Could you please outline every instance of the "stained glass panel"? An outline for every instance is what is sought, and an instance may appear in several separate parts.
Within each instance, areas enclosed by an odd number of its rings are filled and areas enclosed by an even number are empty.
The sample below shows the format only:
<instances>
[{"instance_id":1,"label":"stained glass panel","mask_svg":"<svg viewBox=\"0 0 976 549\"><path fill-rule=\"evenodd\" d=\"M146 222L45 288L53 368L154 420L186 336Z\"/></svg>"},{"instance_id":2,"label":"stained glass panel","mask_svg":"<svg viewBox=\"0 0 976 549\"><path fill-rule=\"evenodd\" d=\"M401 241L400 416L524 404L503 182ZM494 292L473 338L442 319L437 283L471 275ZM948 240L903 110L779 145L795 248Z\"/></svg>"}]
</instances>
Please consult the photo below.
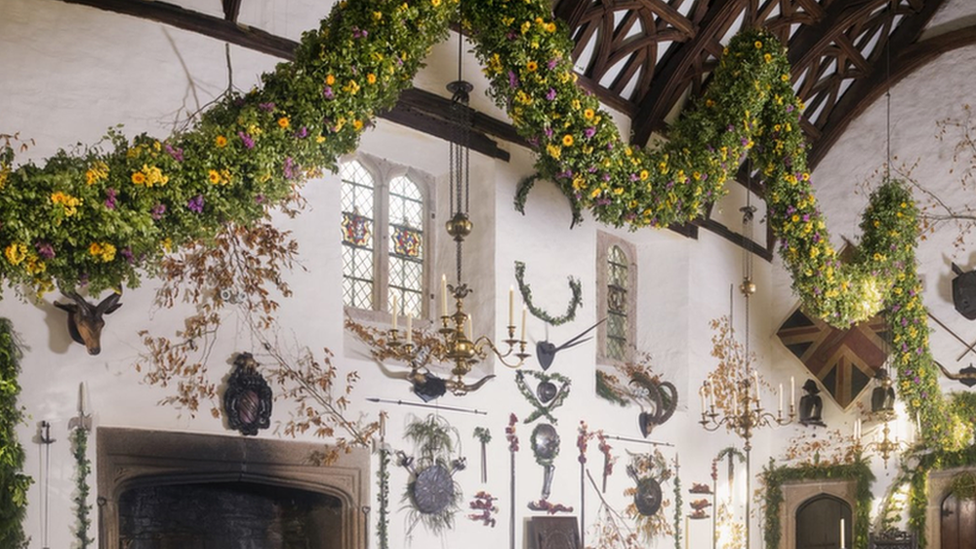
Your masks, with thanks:
<instances>
[{"instance_id":1,"label":"stained glass panel","mask_svg":"<svg viewBox=\"0 0 976 549\"><path fill-rule=\"evenodd\" d=\"M416 258L422 258L422 233L408 227L398 226L394 226L392 239L393 247L393 253L397 255Z\"/></svg>"},{"instance_id":2,"label":"stained glass panel","mask_svg":"<svg viewBox=\"0 0 976 549\"><path fill-rule=\"evenodd\" d=\"M623 360L627 357L626 350L628 327L628 308L627 291L629 287L629 279L628 258L619 246L614 245L609 248L607 270L608 277L607 296L607 356L616 360Z\"/></svg>"},{"instance_id":3,"label":"stained glass panel","mask_svg":"<svg viewBox=\"0 0 976 549\"><path fill-rule=\"evenodd\" d=\"M375 276L373 242L374 181L371 175L359 162L353 161L340 165L340 175L342 180L341 195L342 214L341 229L343 249L343 298L346 306L364 309L374 309L373 291Z\"/></svg>"},{"instance_id":4,"label":"stained glass panel","mask_svg":"<svg viewBox=\"0 0 976 549\"><path fill-rule=\"evenodd\" d=\"M389 211L391 227L389 284L392 292L396 293L404 311L418 317L423 315L424 261L424 219L423 196L418 186L406 176L393 178L390 183Z\"/></svg>"}]
</instances>

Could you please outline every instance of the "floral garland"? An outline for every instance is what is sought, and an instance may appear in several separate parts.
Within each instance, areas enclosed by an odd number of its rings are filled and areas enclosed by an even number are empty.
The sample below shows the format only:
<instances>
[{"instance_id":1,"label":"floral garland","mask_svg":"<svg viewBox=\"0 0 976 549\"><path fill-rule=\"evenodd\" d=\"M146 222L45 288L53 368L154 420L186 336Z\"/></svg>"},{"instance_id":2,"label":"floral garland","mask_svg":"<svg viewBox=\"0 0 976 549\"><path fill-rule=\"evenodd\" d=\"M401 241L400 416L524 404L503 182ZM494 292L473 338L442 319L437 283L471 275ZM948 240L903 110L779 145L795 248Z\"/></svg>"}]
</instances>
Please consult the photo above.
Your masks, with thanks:
<instances>
[{"instance_id":1,"label":"floral garland","mask_svg":"<svg viewBox=\"0 0 976 549\"><path fill-rule=\"evenodd\" d=\"M73 453L76 463L76 492L73 498L75 504L76 522L74 529L74 535L76 539L76 548L87 549L94 540L88 537L91 521L89 516L92 506L88 502L90 490L88 478L91 473L91 461L87 458L88 438L88 431L82 426L73 431L71 438Z\"/></svg>"},{"instance_id":2,"label":"floral garland","mask_svg":"<svg viewBox=\"0 0 976 549\"><path fill-rule=\"evenodd\" d=\"M4 449L0 457L0 486L5 487L0 492L0 546L15 548L26 547L28 540L23 533L23 521L26 515L27 503L27 491L34 480L22 473L24 466L25 456L23 448L17 437L16 430L24 418L22 408L17 405L17 397L21 390L17 379L20 369L19 362L20 352L15 342L11 322L6 319L0 319L0 448Z\"/></svg>"},{"instance_id":3,"label":"floral garland","mask_svg":"<svg viewBox=\"0 0 976 549\"><path fill-rule=\"evenodd\" d=\"M379 459L378 478L377 482L378 490L377 498L379 508L377 526L377 536L379 549L389 549L389 496L390 490L389 481L390 477L389 470L390 461L391 463L390 449L387 445L381 443L379 450Z\"/></svg>"},{"instance_id":4,"label":"floral garland","mask_svg":"<svg viewBox=\"0 0 976 549\"><path fill-rule=\"evenodd\" d=\"M558 326L575 319L576 311L581 304L581 284L579 280L572 277L568 277L569 285L572 293L572 297L570 303L567 307L566 313L559 317L552 317L544 310L537 308L532 301L532 295L530 286L524 283L524 278L525 264L520 261L515 261L515 274L520 293L527 308L534 316L554 326Z\"/></svg>"},{"instance_id":5,"label":"floral garland","mask_svg":"<svg viewBox=\"0 0 976 549\"><path fill-rule=\"evenodd\" d=\"M554 424L558 422L551 412L562 405L569 394L571 386L571 379L558 373L549 374L528 370L519 370L516 375L516 383L521 395L536 409L524 419L523 423L528 424L543 416ZM548 382L552 380L558 381L560 385L556 394L548 404L542 403L526 384L524 379L525 374L529 374L541 383Z\"/></svg>"},{"instance_id":6,"label":"floral garland","mask_svg":"<svg viewBox=\"0 0 976 549\"><path fill-rule=\"evenodd\" d=\"M838 326L872 317L884 305L892 315L900 384L911 413L920 413L927 443L936 448L959 447L961 424L948 416L927 348L927 334L913 252L918 236L917 212L909 192L898 182L886 181L873 195L862 222L862 241L856 258L843 265L833 247L810 184L799 114L805 106L793 93L785 49L765 30L748 30L731 39L703 97L671 127L668 144L652 154L623 143L609 115L600 109L598 99L576 87L569 34L546 0L486 0L462 4L462 27L472 38L491 84L491 94L538 153L538 173L556 183L576 206L589 208L599 221L616 226L661 227L694 219L724 192L724 183L748 155L765 181L769 221L796 291L808 312ZM397 0L351 0L339 3L317 29L305 33L293 61L264 76L264 87L244 95L224 96L187 129L160 141L144 134L130 140L110 132L104 153L98 145L74 153L60 152L41 166L29 163L15 167L14 147L0 146L0 207L6 214L0 230L0 275L10 286L24 285L41 294L57 285L70 288L86 283L90 293L139 283L141 270L152 270L167 251L211 236L227 222L246 224L261 217L319 167L334 168L336 156L352 150L375 110L391 106L412 80L430 46L445 36L458 0L404 3Z\"/></svg>"},{"instance_id":7,"label":"floral garland","mask_svg":"<svg viewBox=\"0 0 976 549\"><path fill-rule=\"evenodd\" d=\"M875 478L867 461L862 458L850 463L825 465L808 463L791 467L777 467L772 457L761 475L764 486L764 540L768 549L779 548L781 533L779 510L783 502L782 484L788 481L801 480L848 479L856 482L855 494L853 540L852 549L867 549L870 524L869 516L872 498L871 485Z\"/></svg>"}]
</instances>

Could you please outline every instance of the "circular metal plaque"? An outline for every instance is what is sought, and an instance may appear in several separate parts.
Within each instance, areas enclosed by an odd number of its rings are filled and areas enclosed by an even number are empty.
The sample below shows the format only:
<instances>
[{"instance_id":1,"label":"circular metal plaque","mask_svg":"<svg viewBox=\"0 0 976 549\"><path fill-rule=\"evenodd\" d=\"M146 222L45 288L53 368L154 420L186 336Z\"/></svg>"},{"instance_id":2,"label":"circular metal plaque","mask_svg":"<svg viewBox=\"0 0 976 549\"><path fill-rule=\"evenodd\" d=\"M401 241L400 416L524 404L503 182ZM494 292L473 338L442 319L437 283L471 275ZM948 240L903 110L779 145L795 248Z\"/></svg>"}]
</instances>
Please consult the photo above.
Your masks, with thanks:
<instances>
[{"instance_id":1,"label":"circular metal plaque","mask_svg":"<svg viewBox=\"0 0 976 549\"><path fill-rule=\"evenodd\" d=\"M413 488L413 496L417 509L423 514L436 514L442 512L450 505L454 498L454 483L451 473L441 465L437 464L424 469L417 474Z\"/></svg>"}]
</instances>

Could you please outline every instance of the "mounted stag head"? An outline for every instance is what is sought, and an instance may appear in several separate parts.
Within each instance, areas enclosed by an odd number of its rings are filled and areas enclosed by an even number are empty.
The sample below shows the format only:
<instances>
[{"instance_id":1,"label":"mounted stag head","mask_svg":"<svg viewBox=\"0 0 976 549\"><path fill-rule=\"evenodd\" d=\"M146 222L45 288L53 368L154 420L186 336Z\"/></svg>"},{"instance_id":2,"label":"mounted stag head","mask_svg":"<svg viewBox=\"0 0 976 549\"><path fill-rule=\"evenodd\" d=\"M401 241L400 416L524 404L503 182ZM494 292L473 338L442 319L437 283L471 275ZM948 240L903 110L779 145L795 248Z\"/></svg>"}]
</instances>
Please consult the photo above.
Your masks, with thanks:
<instances>
[{"instance_id":1,"label":"mounted stag head","mask_svg":"<svg viewBox=\"0 0 976 549\"><path fill-rule=\"evenodd\" d=\"M97 305L90 303L75 292L62 292L65 297L71 299L74 303L53 303L56 307L68 312L68 327L71 337L75 342L85 345L90 355L96 355L100 353L100 337L104 322L103 316L111 313L118 309L122 304L118 302L121 297L121 292L112 294Z\"/></svg>"}]
</instances>

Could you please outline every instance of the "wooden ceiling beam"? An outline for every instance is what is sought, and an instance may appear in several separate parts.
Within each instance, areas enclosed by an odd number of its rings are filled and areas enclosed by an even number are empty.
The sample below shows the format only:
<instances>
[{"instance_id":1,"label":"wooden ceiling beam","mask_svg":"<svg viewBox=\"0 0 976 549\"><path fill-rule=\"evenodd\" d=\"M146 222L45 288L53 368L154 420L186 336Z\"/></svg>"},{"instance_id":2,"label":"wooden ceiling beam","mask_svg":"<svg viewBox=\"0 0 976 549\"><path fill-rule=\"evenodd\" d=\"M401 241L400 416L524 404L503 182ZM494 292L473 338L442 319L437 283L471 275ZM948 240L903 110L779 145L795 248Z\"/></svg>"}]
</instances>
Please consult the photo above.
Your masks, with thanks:
<instances>
[{"instance_id":1,"label":"wooden ceiling beam","mask_svg":"<svg viewBox=\"0 0 976 549\"><path fill-rule=\"evenodd\" d=\"M664 118L673 107L683 88L686 75L706 46L724 30L731 19L745 7L747 0L718 0L710 6L694 36L678 48L676 55L670 57L658 71L647 94L640 99L633 121L633 134L632 143L642 145L646 143L654 131L663 129Z\"/></svg>"},{"instance_id":2,"label":"wooden ceiling beam","mask_svg":"<svg viewBox=\"0 0 976 549\"><path fill-rule=\"evenodd\" d=\"M832 108L822 128L822 134L812 145L808 155L808 166L812 171L825 156L851 122L884 93L902 79L943 53L976 42L976 26L967 27L920 42L916 42L923 30L945 0L926 0L922 10L914 15L904 17L898 27L892 32L888 41L890 60L890 73L886 74L884 66L876 66L870 74L857 80Z\"/></svg>"}]
</instances>

